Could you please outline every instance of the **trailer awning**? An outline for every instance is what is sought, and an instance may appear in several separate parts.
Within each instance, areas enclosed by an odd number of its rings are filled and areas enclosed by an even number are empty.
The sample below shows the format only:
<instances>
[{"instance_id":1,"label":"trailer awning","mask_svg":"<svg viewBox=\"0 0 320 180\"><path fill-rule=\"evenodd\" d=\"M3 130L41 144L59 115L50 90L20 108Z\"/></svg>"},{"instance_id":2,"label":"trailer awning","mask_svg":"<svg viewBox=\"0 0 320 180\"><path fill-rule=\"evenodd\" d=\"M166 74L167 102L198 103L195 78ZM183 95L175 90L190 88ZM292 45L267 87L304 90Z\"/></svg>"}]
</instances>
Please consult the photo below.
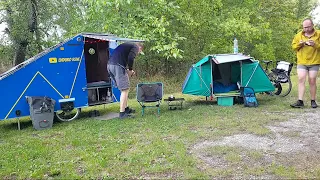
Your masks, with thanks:
<instances>
[{"instance_id":1,"label":"trailer awning","mask_svg":"<svg viewBox=\"0 0 320 180\"><path fill-rule=\"evenodd\" d=\"M144 40L133 39L127 38L121 38L116 36L112 34L105 34L89 33L83 33L82 35L85 37L96 39L98 39L108 41L124 41L139 42L143 42Z\"/></svg>"}]
</instances>

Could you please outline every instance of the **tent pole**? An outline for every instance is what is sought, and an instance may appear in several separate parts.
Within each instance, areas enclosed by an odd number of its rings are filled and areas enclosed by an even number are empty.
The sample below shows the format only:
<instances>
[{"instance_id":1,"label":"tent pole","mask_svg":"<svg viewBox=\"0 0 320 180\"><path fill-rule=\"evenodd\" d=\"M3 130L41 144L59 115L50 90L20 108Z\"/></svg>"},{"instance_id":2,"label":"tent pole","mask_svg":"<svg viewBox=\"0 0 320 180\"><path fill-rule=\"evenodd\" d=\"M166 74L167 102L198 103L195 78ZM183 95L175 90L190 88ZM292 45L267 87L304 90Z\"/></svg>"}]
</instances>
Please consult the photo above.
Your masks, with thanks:
<instances>
[{"instance_id":1,"label":"tent pole","mask_svg":"<svg viewBox=\"0 0 320 180\"><path fill-rule=\"evenodd\" d=\"M205 82L201 76L201 73L200 75L198 71L195 67L195 71L203 83L210 92L210 88L205 84Z\"/></svg>"},{"instance_id":2,"label":"tent pole","mask_svg":"<svg viewBox=\"0 0 320 180\"><path fill-rule=\"evenodd\" d=\"M253 76L256 71L259 64L257 64L257 65L253 71L246 85L244 86L247 87Z\"/></svg>"},{"instance_id":3,"label":"tent pole","mask_svg":"<svg viewBox=\"0 0 320 180\"><path fill-rule=\"evenodd\" d=\"M242 61L240 61L240 86L242 87L243 86L242 83Z\"/></svg>"},{"instance_id":4,"label":"tent pole","mask_svg":"<svg viewBox=\"0 0 320 180\"><path fill-rule=\"evenodd\" d=\"M211 71L210 70L211 74L211 84L212 84L210 88L212 89L210 89L211 91L210 93L212 97L213 95L213 73L212 62L213 60L211 56L210 64L211 66L210 65Z\"/></svg>"}]
</instances>

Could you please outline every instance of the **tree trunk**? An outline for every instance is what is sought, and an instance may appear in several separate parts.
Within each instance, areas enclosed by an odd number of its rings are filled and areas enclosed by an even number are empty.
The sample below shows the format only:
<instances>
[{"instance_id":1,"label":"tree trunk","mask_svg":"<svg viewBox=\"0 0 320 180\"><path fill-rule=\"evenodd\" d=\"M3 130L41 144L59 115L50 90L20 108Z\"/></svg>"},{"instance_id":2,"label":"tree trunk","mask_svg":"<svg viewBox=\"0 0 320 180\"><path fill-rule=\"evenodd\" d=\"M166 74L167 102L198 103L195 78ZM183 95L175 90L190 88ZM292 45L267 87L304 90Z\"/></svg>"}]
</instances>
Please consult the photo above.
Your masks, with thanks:
<instances>
[{"instance_id":1,"label":"tree trunk","mask_svg":"<svg viewBox=\"0 0 320 180\"><path fill-rule=\"evenodd\" d=\"M16 45L15 56L14 61L14 65L17 65L21 63L25 60L26 53L26 49L28 44L28 42L20 42L20 43Z\"/></svg>"},{"instance_id":2,"label":"tree trunk","mask_svg":"<svg viewBox=\"0 0 320 180\"><path fill-rule=\"evenodd\" d=\"M37 4L36 0L30 0L30 4L31 6L29 14L29 19L28 28L25 33L26 33L23 39L15 38L14 39L15 45L16 43L15 51L14 64L17 65L21 63L25 60L26 56L27 46L29 45L30 41L30 40L28 37L32 38L32 34L31 37L28 33L32 33L33 34L36 33L36 42L38 47L38 51L41 51L40 40L39 36L37 19L38 17Z\"/></svg>"},{"instance_id":3,"label":"tree trunk","mask_svg":"<svg viewBox=\"0 0 320 180\"><path fill-rule=\"evenodd\" d=\"M31 8L29 26L30 32L35 33L35 40L37 47L38 52L39 54L42 50L40 42L40 33L38 27L38 5L36 0L31 0Z\"/></svg>"}]
</instances>

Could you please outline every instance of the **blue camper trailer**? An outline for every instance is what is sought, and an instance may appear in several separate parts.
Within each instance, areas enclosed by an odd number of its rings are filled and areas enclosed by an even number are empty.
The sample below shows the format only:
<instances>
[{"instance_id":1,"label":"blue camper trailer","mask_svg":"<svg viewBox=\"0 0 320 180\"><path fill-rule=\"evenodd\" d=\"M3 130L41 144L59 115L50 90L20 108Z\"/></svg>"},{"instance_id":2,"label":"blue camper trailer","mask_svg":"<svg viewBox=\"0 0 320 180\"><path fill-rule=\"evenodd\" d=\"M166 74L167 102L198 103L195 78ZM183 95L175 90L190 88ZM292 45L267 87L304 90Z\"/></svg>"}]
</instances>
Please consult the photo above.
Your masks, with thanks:
<instances>
[{"instance_id":1,"label":"blue camper trailer","mask_svg":"<svg viewBox=\"0 0 320 180\"><path fill-rule=\"evenodd\" d=\"M59 120L66 121L70 121L78 117L81 108L85 107L118 102L120 97L120 92L111 80L106 69L108 60L118 43L129 41L130 42L137 42L141 40L121 38L111 34L82 33L54 46L12 68L4 73L0 75L0 95L2 102L0 110L0 119L3 120L30 115L29 105L25 97L46 97L55 100L54 111Z\"/></svg>"}]
</instances>

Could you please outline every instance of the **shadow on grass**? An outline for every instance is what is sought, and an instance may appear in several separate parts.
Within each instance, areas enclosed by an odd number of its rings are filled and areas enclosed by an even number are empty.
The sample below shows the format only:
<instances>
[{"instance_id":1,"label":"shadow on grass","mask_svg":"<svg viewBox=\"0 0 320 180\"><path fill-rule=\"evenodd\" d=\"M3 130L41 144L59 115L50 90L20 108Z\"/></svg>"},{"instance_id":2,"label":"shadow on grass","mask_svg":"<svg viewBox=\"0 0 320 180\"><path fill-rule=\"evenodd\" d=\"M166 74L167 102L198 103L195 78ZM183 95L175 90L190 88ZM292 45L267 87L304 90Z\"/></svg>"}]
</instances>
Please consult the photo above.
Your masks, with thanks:
<instances>
[{"instance_id":1,"label":"shadow on grass","mask_svg":"<svg viewBox=\"0 0 320 180\"><path fill-rule=\"evenodd\" d=\"M2 125L2 128L6 130L18 130L18 120L17 119L13 120L6 120L8 121L12 121ZM28 120L20 120L20 130L26 129L31 127L31 128L33 127L32 122L30 119Z\"/></svg>"},{"instance_id":2,"label":"shadow on grass","mask_svg":"<svg viewBox=\"0 0 320 180\"><path fill-rule=\"evenodd\" d=\"M218 103L216 101L206 100L192 100L194 101L189 101L188 104L193 105L215 105Z\"/></svg>"}]
</instances>

